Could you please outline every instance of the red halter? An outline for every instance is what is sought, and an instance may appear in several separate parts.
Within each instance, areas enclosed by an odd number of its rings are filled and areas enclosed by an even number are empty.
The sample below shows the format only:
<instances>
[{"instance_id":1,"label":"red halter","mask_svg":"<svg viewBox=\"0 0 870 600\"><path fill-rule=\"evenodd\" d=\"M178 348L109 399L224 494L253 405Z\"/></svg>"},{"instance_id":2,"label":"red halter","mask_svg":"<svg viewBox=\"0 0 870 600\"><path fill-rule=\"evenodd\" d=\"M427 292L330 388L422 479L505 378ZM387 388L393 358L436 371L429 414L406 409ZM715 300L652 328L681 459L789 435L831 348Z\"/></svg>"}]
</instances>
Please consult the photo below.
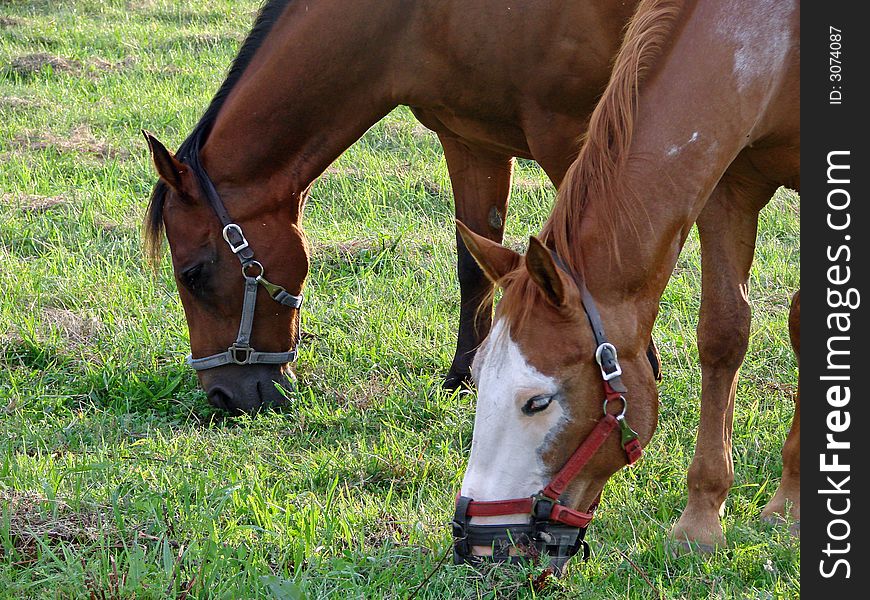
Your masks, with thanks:
<instances>
[{"instance_id":1,"label":"red halter","mask_svg":"<svg viewBox=\"0 0 870 600\"><path fill-rule=\"evenodd\" d=\"M605 442L612 431L619 425L621 436L621 442L626 454L627 464L631 465L642 456L642 448L635 433L626 422L625 415L626 402L622 393L614 390L609 381L605 380L604 385L606 396L604 403L605 413L594 428L578 447L562 468L541 492L531 497L506 500L488 501L469 501L467 508L466 515L470 517L499 516L515 514L536 514L536 505L542 500L552 501L552 509L547 520L579 528L586 528L592 519L595 506L588 512L583 512L572 509L560 503L560 499L568 486ZM623 404L622 411L616 415L606 412L608 401L621 400Z\"/></svg>"},{"instance_id":2,"label":"red halter","mask_svg":"<svg viewBox=\"0 0 870 600\"><path fill-rule=\"evenodd\" d=\"M594 357L600 368L605 396L603 409L604 415L545 488L531 497L491 501L477 501L459 495L453 523L455 562L479 562L482 558L471 554L471 546L499 543L500 552L494 559L515 561L506 548L519 543L527 547L533 547L538 554L541 550L549 551L553 559L552 563L558 571L582 545L585 558L588 554L588 546L583 539L586 527L591 523L598 499L587 512L577 511L561 503L561 499L567 488L606 441L613 430L618 426L621 434L621 443L626 455L627 464L631 465L641 457L642 449L636 434L625 420L627 389L621 379L622 370L618 362L616 348L607 341L601 318L594 300L583 282L572 276L581 294L581 299L597 345ZM515 514L530 514L530 525L477 525L469 523L471 517L505 516ZM608 412L608 404L618 400L622 403L621 412L615 415ZM559 268L571 275L559 257L551 251L554 261Z\"/></svg>"}]
</instances>

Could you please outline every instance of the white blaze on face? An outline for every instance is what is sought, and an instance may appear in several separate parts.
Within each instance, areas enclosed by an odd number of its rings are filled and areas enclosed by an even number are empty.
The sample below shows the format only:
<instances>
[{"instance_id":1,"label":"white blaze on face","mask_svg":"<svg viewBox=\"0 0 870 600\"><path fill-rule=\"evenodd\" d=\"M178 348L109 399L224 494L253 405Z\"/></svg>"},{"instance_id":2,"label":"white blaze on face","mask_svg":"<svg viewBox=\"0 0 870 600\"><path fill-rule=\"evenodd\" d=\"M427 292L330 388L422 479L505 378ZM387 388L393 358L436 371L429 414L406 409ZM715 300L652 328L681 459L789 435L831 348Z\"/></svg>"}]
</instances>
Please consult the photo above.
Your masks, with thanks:
<instances>
[{"instance_id":1,"label":"white blaze on face","mask_svg":"<svg viewBox=\"0 0 870 600\"><path fill-rule=\"evenodd\" d=\"M511 338L505 321L500 318L475 358L473 370L477 384L478 394L471 454L461 489L462 495L479 501L512 499L527 497L545 487L550 475L540 457L548 437L557 432L564 422L566 415L561 403L555 400L545 410L529 415L522 412L522 408L530 398L540 395L553 395L559 390L556 380L541 373L529 364L518 346ZM472 518L475 523L493 522L502 524L528 521L528 515Z\"/></svg>"}]
</instances>

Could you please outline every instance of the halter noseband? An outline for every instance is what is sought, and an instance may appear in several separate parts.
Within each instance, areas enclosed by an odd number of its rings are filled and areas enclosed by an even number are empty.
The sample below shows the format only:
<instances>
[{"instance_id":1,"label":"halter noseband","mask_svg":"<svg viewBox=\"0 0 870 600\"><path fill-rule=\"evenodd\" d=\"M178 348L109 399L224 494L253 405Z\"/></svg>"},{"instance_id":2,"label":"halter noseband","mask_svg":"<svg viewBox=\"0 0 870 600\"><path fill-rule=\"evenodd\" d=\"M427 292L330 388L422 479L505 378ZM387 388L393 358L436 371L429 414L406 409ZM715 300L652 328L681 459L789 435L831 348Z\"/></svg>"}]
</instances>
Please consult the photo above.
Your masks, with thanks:
<instances>
[{"instance_id":1,"label":"halter noseband","mask_svg":"<svg viewBox=\"0 0 870 600\"><path fill-rule=\"evenodd\" d=\"M287 352L257 352L250 344L250 340L257 300L258 285L262 286L273 300L292 309L301 309L304 296L291 294L284 288L266 280L264 266L254 258L254 253L240 226L232 220L212 181L201 164L199 157L199 142L197 141L186 158L197 177L209 203L222 225L222 237L241 264L241 269L244 280L244 296L239 329L235 342L223 352L200 358L187 357L187 364L197 371L201 371L231 364L240 365L263 364L279 365L295 361L297 354L297 344Z\"/></svg>"},{"instance_id":2,"label":"halter noseband","mask_svg":"<svg viewBox=\"0 0 870 600\"><path fill-rule=\"evenodd\" d=\"M462 496L458 496L452 525L454 540L454 562L477 565L487 560L515 563L547 553L551 558L551 565L558 574L567 561L582 548L584 561L589 555L589 544L583 539L600 497L586 513L572 509L562 503L562 498L568 486L605 442L616 427L620 429L622 446L626 454L627 464L631 465L641 457L642 449L635 432L628 424L625 418L627 403L624 396L628 392L621 378L622 373L615 346L608 342L598 308L584 282L573 276L556 253L551 250L551 254L556 265L573 279L581 294L582 303L596 342L595 359L600 369L605 396L602 417L560 470L543 489L531 497L496 501L478 501ZM514 514L526 514L530 516L528 523L514 525L472 524L470 518L475 517L505 516ZM472 546L492 547L492 557L472 554ZM608 412L608 403L621 401L621 411L615 415ZM526 552L526 556L510 556L511 546Z\"/></svg>"}]
</instances>

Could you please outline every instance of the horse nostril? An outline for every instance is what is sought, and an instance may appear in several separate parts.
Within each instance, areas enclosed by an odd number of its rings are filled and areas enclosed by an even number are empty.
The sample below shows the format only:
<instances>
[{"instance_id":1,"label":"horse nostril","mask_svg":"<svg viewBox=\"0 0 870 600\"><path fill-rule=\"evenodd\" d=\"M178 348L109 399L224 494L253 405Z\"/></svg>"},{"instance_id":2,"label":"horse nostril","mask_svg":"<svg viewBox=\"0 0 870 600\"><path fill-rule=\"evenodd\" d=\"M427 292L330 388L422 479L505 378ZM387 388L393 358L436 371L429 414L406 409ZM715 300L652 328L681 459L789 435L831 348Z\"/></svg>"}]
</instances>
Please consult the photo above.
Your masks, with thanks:
<instances>
[{"instance_id":1,"label":"horse nostril","mask_svg":"<svg viewBox=\"0 0 870 600\"><path fill-rule=\"evenodd\" d=\"M214 387L208 392L207 396L209 401L214 407L225 410L230 410L232 399L232 395L226 390L220 387Z\"/></svg>"}]
</instances>

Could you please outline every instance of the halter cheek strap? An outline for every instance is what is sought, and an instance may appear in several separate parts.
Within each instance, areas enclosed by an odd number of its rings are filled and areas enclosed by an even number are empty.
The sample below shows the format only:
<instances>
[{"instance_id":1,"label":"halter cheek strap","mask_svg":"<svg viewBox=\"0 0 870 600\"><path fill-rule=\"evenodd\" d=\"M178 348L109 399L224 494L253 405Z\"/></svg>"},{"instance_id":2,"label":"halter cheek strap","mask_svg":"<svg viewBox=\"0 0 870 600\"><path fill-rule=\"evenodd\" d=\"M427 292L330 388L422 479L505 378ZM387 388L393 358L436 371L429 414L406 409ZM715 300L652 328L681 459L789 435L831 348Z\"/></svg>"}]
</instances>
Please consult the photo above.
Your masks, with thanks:
<instances>
[{"instance_id":1,"label":"halter cheek strap","mask_svg":"<svg viewBox=\"0 0 870 600\"><path fill-rule=\"evenodd\" d=\"M275 301L290 308L301 309L303 297L289 294L281 287L270 283L262 277L262 266L255 260L247 265L258 267L261 272L256 276L247 275L247 266L243 266L243 272L245 291L239 329L236 340L225 352L195 359L190 356L187 359L187 364L197 371L209 369L229 364L245 365L250 364L284 364L295 361L297 354L297 347L287 352L259 352L250 347L250 340L257 300L258 286L263 285ZM273 294L269 287L276 288Z\"/></svg>"},{"instance_id":2,"label":"halter cheek strap","mask_svg":"<svg viewBox=\"0 0 870 600\"><path fill-rule=\"evenodd\" d=\"M300 309L303 302L303 296L290 294L285 288L270 282L265 278L265 270L262 264L255 260L253 251L240 226L232 221L213 183L200 163L198 143L186 159L196 174L209 203L223 226L222 237L241 264L241 270L244 281L244 294L239 329L235 342L224 352L200 358L187 357L187 362L196 372L231 364L241 365L260 364L280 365L295 361L298 352L296 344L288 352L258 352L250 345L250 341L254 319L259 285L263 287L272 299L282 305L292 309Z\"/></svg>"}]
</instances>

